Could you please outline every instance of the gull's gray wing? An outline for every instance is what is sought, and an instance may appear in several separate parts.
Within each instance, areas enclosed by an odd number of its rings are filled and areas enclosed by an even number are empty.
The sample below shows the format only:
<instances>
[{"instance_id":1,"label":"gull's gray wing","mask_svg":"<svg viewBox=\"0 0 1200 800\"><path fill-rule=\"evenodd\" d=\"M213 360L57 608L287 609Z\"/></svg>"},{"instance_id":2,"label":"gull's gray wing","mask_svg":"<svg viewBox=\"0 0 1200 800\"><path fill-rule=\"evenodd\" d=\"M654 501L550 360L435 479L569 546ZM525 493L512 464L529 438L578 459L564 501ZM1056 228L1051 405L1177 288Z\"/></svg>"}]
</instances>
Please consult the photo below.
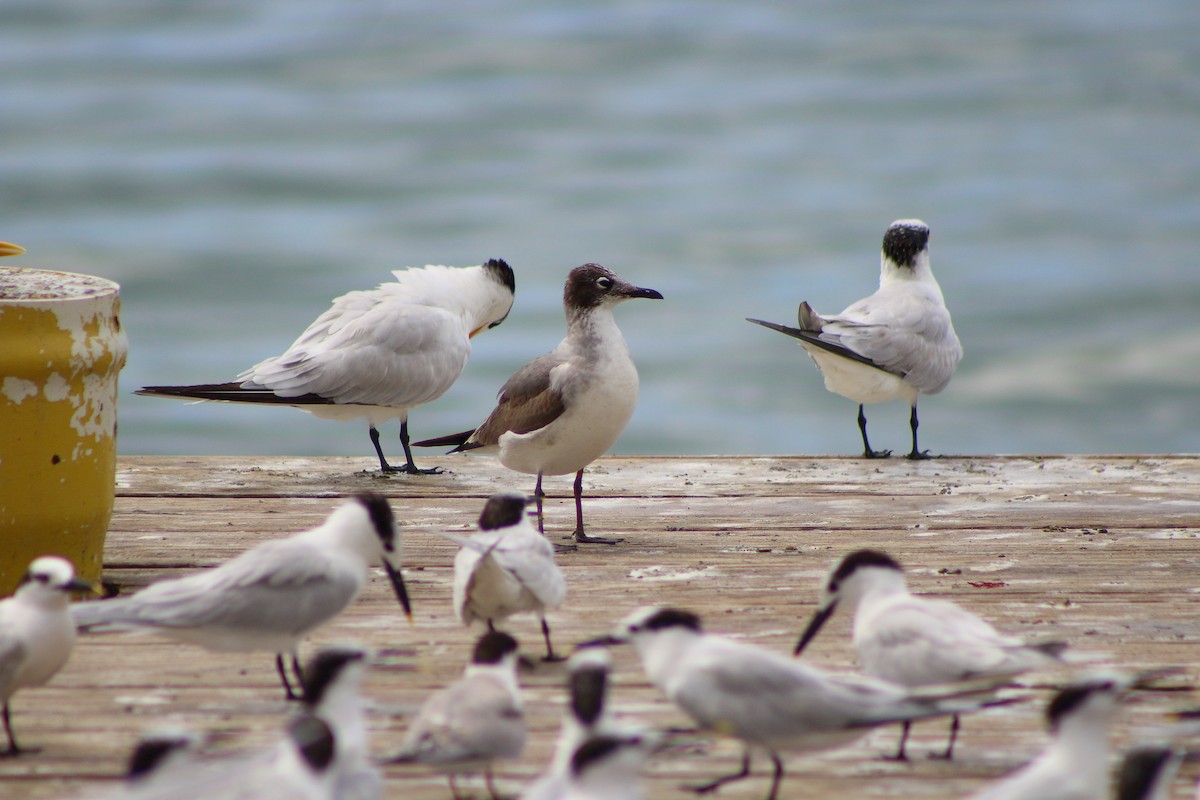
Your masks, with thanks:
<instances>
[{"instance_id":1,"label":"gull's gray wing","mask_svg":"<svg viewBox=\"0 0 1200 800\"><path fill-rule=\"evenodd\" d=\"M554 353L550 353L533 360L514 373L501 388L497 406L471 437L470 444L483 447L495 445L503 434L509 432L524 434L544 427L559 417L565 409L564 399L551 374L557 369L569 369L569 362Z\"/></svg>"}]
</instances>

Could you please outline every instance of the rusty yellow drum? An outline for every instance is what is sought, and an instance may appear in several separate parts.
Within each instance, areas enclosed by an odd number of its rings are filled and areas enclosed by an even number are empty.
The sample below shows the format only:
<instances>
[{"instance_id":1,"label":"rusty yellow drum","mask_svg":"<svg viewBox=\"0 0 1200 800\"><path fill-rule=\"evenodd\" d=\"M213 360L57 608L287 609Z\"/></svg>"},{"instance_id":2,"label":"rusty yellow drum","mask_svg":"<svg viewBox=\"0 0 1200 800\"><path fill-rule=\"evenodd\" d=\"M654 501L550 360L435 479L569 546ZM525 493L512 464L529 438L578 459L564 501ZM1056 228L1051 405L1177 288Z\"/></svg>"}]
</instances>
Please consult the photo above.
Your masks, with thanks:
<instances>
[{"instance_id":1,"label":"rusty yellow drum","mask_svg":"<svg viewBox=\"0 0 1200 800\"><path fill-rule=\"evenodd\" d=\"M113 506L115 482L118 373L126 361L127 341L119 320L119 285L93 276L36 269L0 268L0 597L12 592L31 560L43 554L57 554L72 560L82 578L96 582L100 577L104 542Z\"/></svg>"}]
</instances>

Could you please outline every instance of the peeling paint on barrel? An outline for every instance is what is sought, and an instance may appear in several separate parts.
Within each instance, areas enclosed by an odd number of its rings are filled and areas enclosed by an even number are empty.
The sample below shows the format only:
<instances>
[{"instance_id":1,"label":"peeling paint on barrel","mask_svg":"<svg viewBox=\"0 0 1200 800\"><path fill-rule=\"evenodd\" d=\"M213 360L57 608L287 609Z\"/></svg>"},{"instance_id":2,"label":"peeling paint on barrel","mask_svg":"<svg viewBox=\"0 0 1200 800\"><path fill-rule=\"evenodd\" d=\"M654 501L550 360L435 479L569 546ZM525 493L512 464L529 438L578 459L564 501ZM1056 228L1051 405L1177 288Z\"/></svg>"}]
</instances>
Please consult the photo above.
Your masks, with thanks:
<instances>
[{"instance_id":1,"label":"peeling paint on barrel","mask_svg":"<svg viewBox=\"0 0 1200 800\"><path fill-rule=\"evenodd\" d=\"M33 558L52 553L71 559L84 579L99 580L102 563L104 540L112 510L115 482L118 373L125 363L128 343L120 324L119 286L97 277L44 270L2 268L0 272L0 596L11 592Z\"/></svg>"}]
</instances>

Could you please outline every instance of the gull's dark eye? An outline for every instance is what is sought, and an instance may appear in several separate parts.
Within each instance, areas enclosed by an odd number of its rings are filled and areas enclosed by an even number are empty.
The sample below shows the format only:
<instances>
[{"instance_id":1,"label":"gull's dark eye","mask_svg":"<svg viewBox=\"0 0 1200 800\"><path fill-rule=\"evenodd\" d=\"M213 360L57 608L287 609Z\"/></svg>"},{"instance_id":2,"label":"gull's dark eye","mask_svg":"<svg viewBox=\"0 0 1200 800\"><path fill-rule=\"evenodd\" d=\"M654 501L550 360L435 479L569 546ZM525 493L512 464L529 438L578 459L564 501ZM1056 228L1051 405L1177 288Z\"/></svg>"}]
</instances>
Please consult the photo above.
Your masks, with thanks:
<instances>
[{"instance_id":1,"label":"gull's dark eye","mask_svg":"<svg viewBox=\"0 0 1200 800\"><path fill-rule=\"evenodd\" d=\"M599 277L596 282L599 287L606 290L612 287L613 282L610 278L606 277Z\"/></svg>"},{"instance_id":2,"label":"gull's dark eye","mask_svg":"<svg viewBox=\"0 0 1200 800\"><path fill-rule=\"evenodd\" d=\"M44 574L37 574L33 576L35 580L46 585L50 579L48 575Z\"/></svg>"},{"instance_id":3,"label":"gull's dark eye","mask_svg":"<svg viewBox=\"0 0 1200 800\"><path fill-rule=\"evenodd\" d=\"M839 584L837 581L831 581L828 586L828 593L834 593L838 590Z\"/></svg>"}]
</instances>

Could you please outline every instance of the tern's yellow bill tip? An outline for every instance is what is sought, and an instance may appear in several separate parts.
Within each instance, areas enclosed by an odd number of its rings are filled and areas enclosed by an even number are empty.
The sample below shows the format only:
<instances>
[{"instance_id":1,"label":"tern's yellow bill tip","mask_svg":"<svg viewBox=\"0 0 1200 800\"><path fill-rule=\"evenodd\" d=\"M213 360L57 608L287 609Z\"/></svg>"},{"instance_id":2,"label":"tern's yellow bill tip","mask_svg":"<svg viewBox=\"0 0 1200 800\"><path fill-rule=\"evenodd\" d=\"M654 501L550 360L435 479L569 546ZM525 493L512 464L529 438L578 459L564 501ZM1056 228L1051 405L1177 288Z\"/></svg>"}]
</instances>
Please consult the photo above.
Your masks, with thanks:
<instances>
[{"instance_id":1,"label":"tern's yellow bill tip","mask_svg":"<svg viewBox=\"0 0 1200 800\"><path fill-rule=\"evenodd\" d=\"M12 256L24 254L27 250L19 245L7 242L0 241L0 256Z\"/></svg>"}]
</instances>

